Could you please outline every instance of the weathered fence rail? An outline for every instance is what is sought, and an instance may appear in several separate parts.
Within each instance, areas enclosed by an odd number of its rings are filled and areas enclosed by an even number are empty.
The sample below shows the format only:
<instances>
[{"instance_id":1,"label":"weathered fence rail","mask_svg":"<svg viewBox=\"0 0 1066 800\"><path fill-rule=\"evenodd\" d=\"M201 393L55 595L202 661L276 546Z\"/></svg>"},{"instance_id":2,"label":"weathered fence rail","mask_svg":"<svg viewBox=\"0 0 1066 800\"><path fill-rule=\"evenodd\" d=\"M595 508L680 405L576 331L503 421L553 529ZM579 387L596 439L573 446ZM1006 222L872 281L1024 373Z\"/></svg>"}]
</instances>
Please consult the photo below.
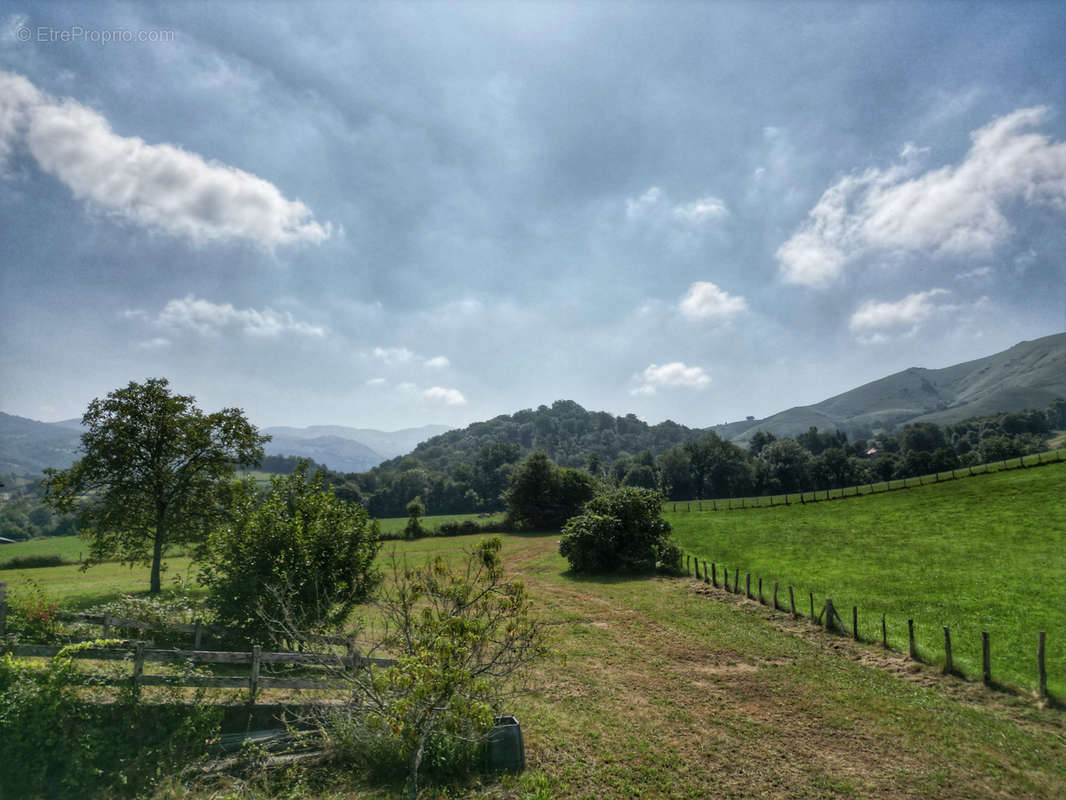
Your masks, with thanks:
<instances>
[{"instance_id":1,"label":"weathered fence rail","mask_svg":"<svg viewBox=\"0 0 1066 800\"><path fill-rule=\"evenodd\" d=\"M746 599L768 606L762 592L762 577L757 578L759 589L756 595L751 590L751 573L746 573L744 590L739 587L740 567L734 567L734 583L730 587L728 567L686 553L683 564L686 574L731 594L744 594ZM816 613L814 595L810 592L810 608L809 621L830 631L835 630L844 635L849 635L856 641L873 641L861 638L859 631L859 608L852 605L850 633L831 597L826 599L820 611ZM1036 650L1037 696L1042 700L1048 700L1046 661L1046 631L1039 631ZM996 685L992 678L990 633L981 631L981 680L986 685ZM963 676L953 660L951 631L948 626L943 626L944 656L943 673ZM801 615L796 610L793 587L789 584L788 589L790 603L788 610L778 605L778 585L775 581L772 606L775 611L788 612L792 618L799 619ZM908 657L915 661L922 661L917 651L914 619L908 619ZM880 643L884 649L890 648L885 613L880 616ZM717 577L720 565L724 578L720 586Z\"/></svg>"},{"instance_id":2,"label":"weathered fence rail","mask_svg":"<svg viewBox=\"0 0 1066 800\"><path fill-rule=\"evenodd\" d=\"M130 661L132 669L129 677L102 677L82 674L83 682L98 685L132 685L136 691L145 686L203 687L249 689L249 704L254 704L259 692L266 689L334 690L345 688L348 684L324 671L319 675L294 677L262 675L262 665L285 665L341 668L347 670L363 669L371 666L387 667L397 663L392 659L365 657L354 651L345 655L324 653L302 653L286 651L264 651L257 645L249 651L216 651L155 649L146 647L143 642L129 642L125 647L79 648L70 651L71 658L100 661ZM249 675L164 675L144 674L144 665L148 662L171 664L200 664L249 666ZM63 650L63 646L7 643L2 649L20 657L53 658Z\"/></svg>"},{"instance_id":3,"label":"weathered fence rail","mask_svg":"<svg viewBox=\"0 0 1066 800\"><path fill-rule=\"evenodd\" d=\"M998 472L1025 469L1063 462L1066 450L1058 449L1011 459L932 473L923 475L862 484L840 488L818 489L758 496L741 497L703 498L687 500L666 500L663 508L674 512L733 511L808 504L890 492Z\"/></svg>"}]
</instances>

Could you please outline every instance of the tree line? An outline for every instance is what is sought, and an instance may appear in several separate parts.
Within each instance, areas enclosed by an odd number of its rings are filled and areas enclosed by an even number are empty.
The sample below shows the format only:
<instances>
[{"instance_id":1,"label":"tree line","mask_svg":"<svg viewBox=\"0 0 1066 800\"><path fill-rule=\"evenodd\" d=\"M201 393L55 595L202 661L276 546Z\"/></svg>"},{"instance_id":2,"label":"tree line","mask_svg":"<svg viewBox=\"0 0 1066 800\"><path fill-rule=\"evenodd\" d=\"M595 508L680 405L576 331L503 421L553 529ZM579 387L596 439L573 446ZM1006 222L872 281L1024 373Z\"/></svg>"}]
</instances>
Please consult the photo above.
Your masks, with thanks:
<instances>
[{"instance_id":1,"label":"tree line","mask_svg":"<svg viewBox=\"0 0 1066 800\"><path fill-rule=\"evenodd\" d=\"M540 451L561 467L580 470L614 485L655 489L670 499L718 498L834 488L921 475L1031 454L1045 448L1050 432L1066 428L1066 399L1057 400L1044 410L1026 410L973 418L945 426L922 421L889 431L821 431L814 427L792 438L757 430L745 448L710 431L691 429L669 421L652 426L631 415L617 417L601 412L589 412L568 400L483 422L430 439L407 456L391 460L366 473L331 476L338 496L364 505L373 517L404 517L408 502L419 496L428 515L499 511L505 508L503 497L516 466L531 452Z\"/></svg>"}]
</instances>

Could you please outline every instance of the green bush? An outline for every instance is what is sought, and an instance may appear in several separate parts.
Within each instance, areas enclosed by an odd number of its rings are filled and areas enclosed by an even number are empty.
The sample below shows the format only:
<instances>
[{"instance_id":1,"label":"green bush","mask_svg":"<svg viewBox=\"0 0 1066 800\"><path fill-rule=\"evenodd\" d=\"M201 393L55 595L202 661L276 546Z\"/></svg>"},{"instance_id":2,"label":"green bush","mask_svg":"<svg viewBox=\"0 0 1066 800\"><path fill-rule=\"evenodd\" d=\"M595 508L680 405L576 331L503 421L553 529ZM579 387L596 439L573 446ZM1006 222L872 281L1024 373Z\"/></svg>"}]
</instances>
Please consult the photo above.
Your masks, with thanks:
<instances>
[{"instance_id":1,"label":"green bush","mask_svg":"<svg viewBox=\"0 0 1066 800\"><path fill-rule=\"evenodd\" d=\"M145 706L132 692L120 691L117 702L95 702L84 695L71 655L75 648L113 644L97 640L65 649L42 669L8 655L0 656L0 748L4 765L0 772L0 798L143 797L161 777L178 769L205 751L207 739L217 734L221 712L200 702L178 704L176 693L170 706Z\"/></svg>"},{"instance_id":2,"label":"green bush","mask_svg":"<svg viewBox=\"0 0 1066 800\"><path fill-rule=\"evenodd\" d=\"M251 486L237 504L233 521L210 535L199 578L208 589L207 604L221 624L242 631L250 641L266 642L289 638L283 629L311 633L341 625L356 605L367 600L380 579L373 562L380 546L378 527L362 507L340 501L326 487L321 472L309 480L303 465L289 476L274 478L268 494L259 504Z\"/></svg>"},{"instance_id":3,"label":"green bush","mask_svg":"<svg viewBox=\"0 0 1066 800\"><path fill-rule=\"evenodd\" d=\"M669 572L679 570L681 551L670 537L670 525L660 517L663 499L659 493L643 488L625 487L601 493L588 502L583 513L568 520L564 527L559 549L575 572L591 573L614 572L648 572L659 568Z\"/></svg>"}]
</instances>

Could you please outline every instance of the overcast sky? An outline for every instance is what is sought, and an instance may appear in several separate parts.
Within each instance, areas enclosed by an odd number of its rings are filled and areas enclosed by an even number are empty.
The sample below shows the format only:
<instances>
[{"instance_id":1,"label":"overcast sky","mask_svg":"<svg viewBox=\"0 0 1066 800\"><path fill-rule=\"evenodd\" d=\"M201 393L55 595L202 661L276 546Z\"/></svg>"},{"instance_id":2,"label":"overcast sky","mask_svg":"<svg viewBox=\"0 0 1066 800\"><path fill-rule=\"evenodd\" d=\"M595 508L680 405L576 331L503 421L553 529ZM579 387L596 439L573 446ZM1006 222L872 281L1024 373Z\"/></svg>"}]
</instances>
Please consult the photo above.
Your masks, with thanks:
<instances>
[{"instance_id":1,"label":"overcast sky","mask_svg":"<svg viewBox=\"0 0 1066 800\"><path fill-rule=\"evenodd\" d=\"M1018 3L657 3L21 4L4 1L0 19L0 410L47 421L80 416L89 401L131 381L162 375L208 410L237 405L258 425L338 424L389 429L432 423L460 425L567 397L591 409L704 426L811 403L909 366L942 367L1066 329L1066 3Z\"/></svg>"}]
</instances>

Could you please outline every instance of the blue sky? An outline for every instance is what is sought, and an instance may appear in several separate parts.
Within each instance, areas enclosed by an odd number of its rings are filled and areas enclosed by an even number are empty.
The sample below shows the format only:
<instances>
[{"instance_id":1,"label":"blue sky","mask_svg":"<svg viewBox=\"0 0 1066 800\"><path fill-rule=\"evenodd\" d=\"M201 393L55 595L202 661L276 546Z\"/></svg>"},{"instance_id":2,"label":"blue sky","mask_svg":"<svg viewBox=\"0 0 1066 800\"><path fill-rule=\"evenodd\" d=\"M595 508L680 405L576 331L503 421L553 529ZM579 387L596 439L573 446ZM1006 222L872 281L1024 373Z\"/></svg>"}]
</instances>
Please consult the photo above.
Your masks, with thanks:
<instances>
[{"instance_id":1,"label":"blue sky","mask_svg":"<svg viewBox=\"0 0 1066 800\"><path fill-rule=\"evenodd\" d=\"M23 4L3 2L0 16L0 410L49 421L81 415L90 400L132 380L163 375L207 409L239 405L257 425L341 424L389 429L430 423L459 425L567 397L591 409L704 426L810 403L909 366L941 367L1066 329L1066 6L1060 3L697 3Z\"/></svg>"}]
</instances>

